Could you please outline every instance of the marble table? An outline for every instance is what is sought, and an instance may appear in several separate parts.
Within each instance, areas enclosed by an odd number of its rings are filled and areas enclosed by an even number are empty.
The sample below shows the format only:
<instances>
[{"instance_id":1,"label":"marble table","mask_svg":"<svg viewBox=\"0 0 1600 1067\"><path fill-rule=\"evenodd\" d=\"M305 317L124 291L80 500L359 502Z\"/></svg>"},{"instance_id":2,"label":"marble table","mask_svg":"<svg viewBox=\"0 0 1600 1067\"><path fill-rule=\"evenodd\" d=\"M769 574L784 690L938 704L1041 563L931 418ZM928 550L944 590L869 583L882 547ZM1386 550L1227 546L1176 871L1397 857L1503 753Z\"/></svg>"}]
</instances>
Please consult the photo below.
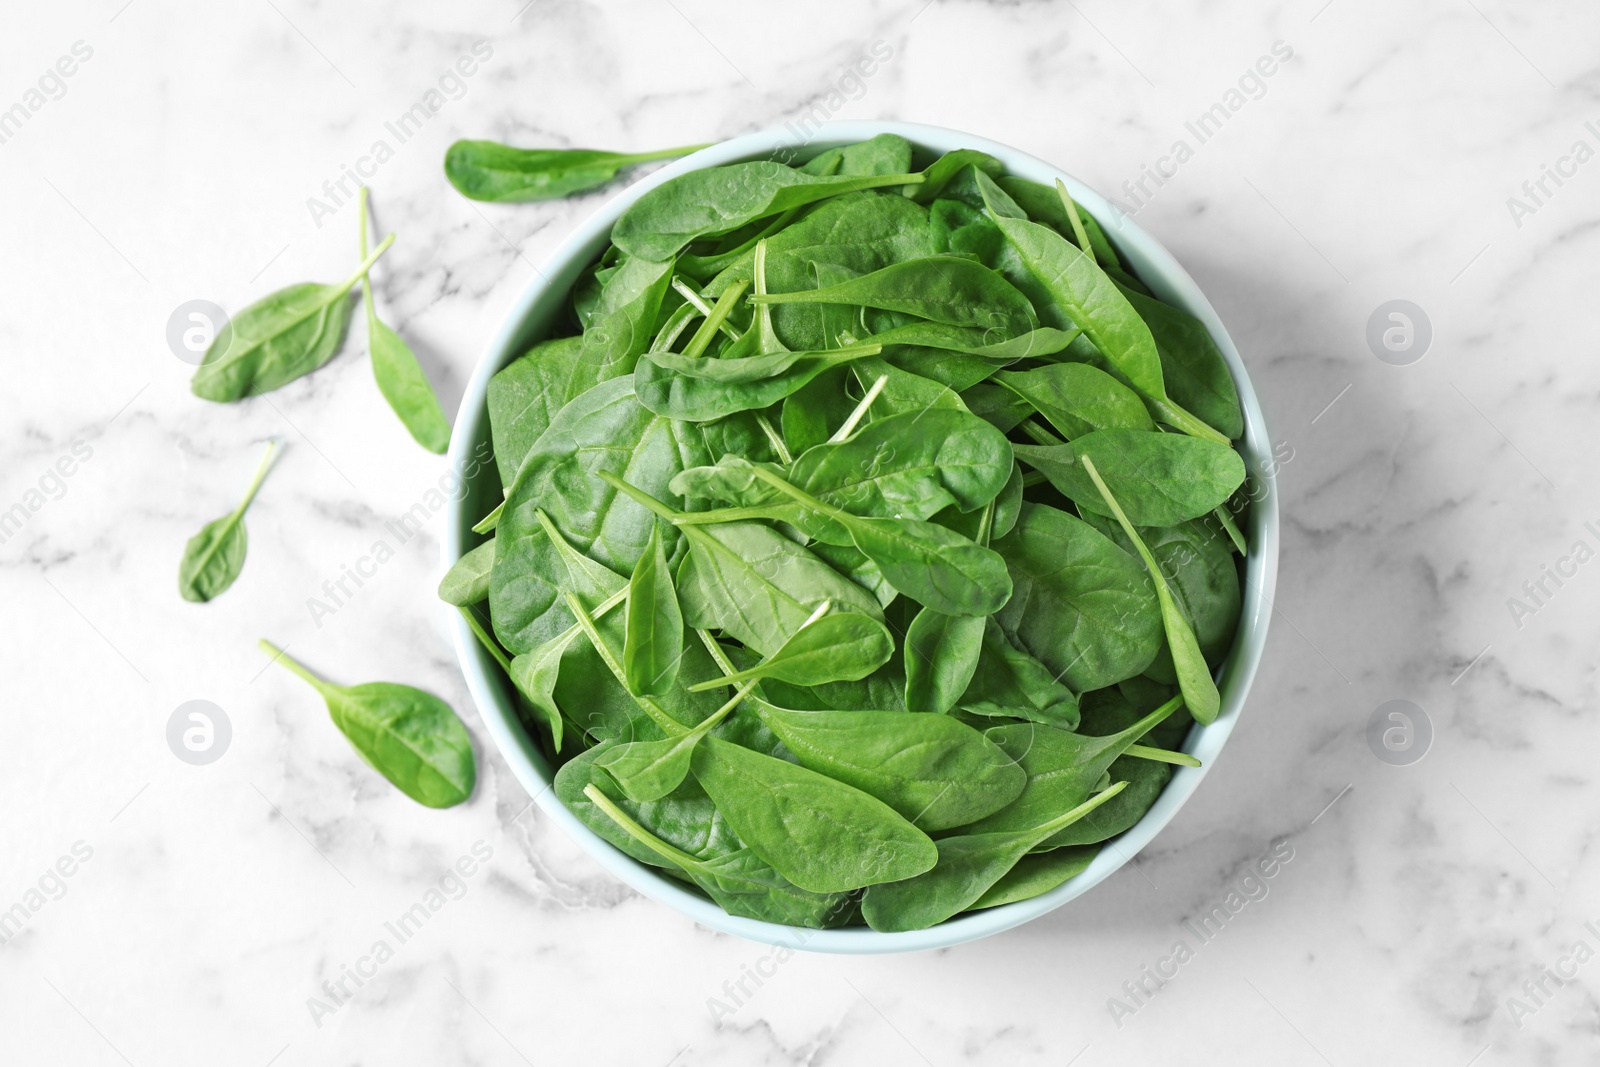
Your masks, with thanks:
<instances>
[{"instance_id":1,"label":"marble table","mask_svg":"<svg viewBox=\"0 0 1600 1067\"><path fill-rule=\"evenodd\" d=\"M1600 406L1594 258L1600 246L1600 96L1592 8L1452 0L1137 5L949 0L732 7L695 0L478 0L362 6L289 1L80 0L8 9L0 39L0 351L0 507L6 710L0 799L0 1061L22 1064L1056 1064L1592 1064L1600 1009L1600 854L1593 850L1600 519L1591 435ZM1067 908L994 939L917 957L793 956L704 929L622 887L544 819L487 743L432 598L443 513L401 531L397 520L428 499L446 464L415 447L383 405L359 340L318 374L236 409L197 402L166 335L173 311L196 299L232 308L295 280L341 278L355 261L355 181L370 182L377 232L399 234L376 287L452 411L482 348L541 259L599 200L475 206L447 188L440 158L456 137L639 150L830 118L892 117L977 131L1056 162L1122 202L1194 273L1243 350L1283 457L1284 558L1266 662L1232 742L1197 795L1138 861ZM484 747L476 796L446 813L419 810L361 764L306 688L256 651L267 635L340 680L404 679L450 699ZM288 446L250 514L251 558L237 586L209 607L178 599L173 570L186 538L234 503L269 436ZM198 766L175 757L167 724L188 700L212 701L231 726L222 758Z\"/></svg>"}]
</instances>

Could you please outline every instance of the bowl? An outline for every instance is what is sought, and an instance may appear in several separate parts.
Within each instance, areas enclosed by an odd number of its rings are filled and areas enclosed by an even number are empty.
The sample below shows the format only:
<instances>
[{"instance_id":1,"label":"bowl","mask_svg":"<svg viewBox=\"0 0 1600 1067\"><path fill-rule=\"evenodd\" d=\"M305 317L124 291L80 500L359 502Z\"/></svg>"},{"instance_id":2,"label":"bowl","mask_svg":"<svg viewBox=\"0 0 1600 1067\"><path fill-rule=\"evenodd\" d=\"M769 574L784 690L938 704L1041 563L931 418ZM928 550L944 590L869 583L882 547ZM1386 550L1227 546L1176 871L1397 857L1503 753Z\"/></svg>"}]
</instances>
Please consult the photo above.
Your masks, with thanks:
<instances>
[{"instance_id":1,"label":"bowl","mask_svg":"<svg viewBox=\"0 0 1600 1067\"><path fill-rule=\"evenodd\" d=\"M704 926L764 943L831 953L874 954L943 948L1011 929L1058 908L1108 878L1152 840L1187 801L1218 758L1239 717L1264 648L1275 588L1279 535L1278 507L1271 446L1260 405L1240 356L1213 308L1196 284L1165 248L1100 194L1052 164L994 141L951 129L889 121L825 123L803 142L789 126L742 135L679 159L627 187L576 228L517 299L474 370L458 412L449 453L453 471L480 467L481 473L450 499L442 553L445 568L483 539L469 528L502 498L492 465L479 463L490 435L485 393L491 376L543 337L581 271L600 253L618 216L648 190L691 170L759 158L802 159L828 148L893 132L933 155L960 148L977 148L1003 161L1011 174L1050 184L1060 177L1076 200L1102 221L1109 239L1156 296L1199 317L1215 339L1233 375L1243 409L1245 432L1239 446L1249 473L1252 498L1241 617L1232 650L1218 673L1222 710L1212 724L1192 728L1182 748L1203 762L1199 768L1179 767L1151 809L1082 873L1039 897L960 916L922 931L883 933L864 927L815 931L737 917L611 846L572 815L550 789L554 768L519 722L510 684L455 610L449 609L458 654L470 692L494 742L516 776L545 813L607 870L647 897L675 909Z\"/></svg>"}]
</instances>

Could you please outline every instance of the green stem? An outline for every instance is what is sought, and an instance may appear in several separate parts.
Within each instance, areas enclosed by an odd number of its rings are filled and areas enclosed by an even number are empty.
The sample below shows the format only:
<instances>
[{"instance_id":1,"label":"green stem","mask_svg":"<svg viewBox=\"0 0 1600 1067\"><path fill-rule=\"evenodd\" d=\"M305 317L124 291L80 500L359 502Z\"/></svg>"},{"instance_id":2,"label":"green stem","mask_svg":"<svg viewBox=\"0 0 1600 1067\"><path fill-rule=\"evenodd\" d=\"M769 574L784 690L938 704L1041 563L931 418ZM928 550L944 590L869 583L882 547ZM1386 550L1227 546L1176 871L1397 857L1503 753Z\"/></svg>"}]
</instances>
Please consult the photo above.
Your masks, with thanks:
<instances>
[{"instance_id":1,"label":"green stem","mask_svg":"<svg viewBox=\"0 0 1600 1067\"><path fill-rule=\"evenodd\" d=\"M772 519L773 513L772 508L754 507L731 507L698 512L682 513L672 520L673 524L680 527L703 525L735 521Z\"/></svg>"},{"instance_id":2,"label":"green stem","mask_svg":"<svg viewBox=\"0 0 1600 1067\"><path fill-rule=\"evenodd\" d=\"M674 274L672 281L672 287L682 295L687 303L702 315L707 316L711 315L712 306L705 301L692 287L683 282L681 275ZM737 340L740 334L731 324L724 321L719 324L720 330L732 340Z\"/></svg>"},{"instance_id":3,"label":"green stem","mask_svg":"<svg viewBox=\"0 0 1600 1067\"><path fill-rule=\"evenodd\" d=\"M1167 398L1150 398L1159 418L1184 433L1193 436L1231 447L1231 440L1200 419Z\"/></svg>"},{"instance_id":4,"label":"green stem","mask_svg":"<svg viewBox=\"0 0 1600 1067\"><path fill-rule=\"evenodd\" d=\"M1067 442L1053 434L1038 423L1036 419L1031 417L1019 425L1021 429L1041 445L1048 446L1060 445Z\"/></svg>"},{"instance_id":5,"label":"green stem","mask_svg":"<svg viewBox=\"0 0 1600 1067\"><path fill-rule=\"evenodd\" d=\"M759 679L751 681L739 688L729 700L715 712L693 728L690 732L702 737L723 720L739 705L744 702L759 683ZM709 686L691 687L690 692L702 691Z\"/></svg>"},{"instance_id":6,"label":"green stem","mask_svg":"<svg viewBox=\"0 0 1600 1067\"><path fill-rule=\"evenodd\" d=\"M761 480L765 481L808 508L847 526L859 517L835 507L806 493L762 467L751 467L751 473Z\"/></svg>"},{"instance_id":7,"label":"green stem","mask_svg":"<svg viewBox=\"0 0 1600 1067\"><path fill-rule=\"evenodd\" d=\"M368 244L368 220L369 216L368 201L368 186L362 185L359 190L359 255L362 260L366 259L369 253ZM367 314L370 318L375 317L372 290L369 275L364 271L361 279Z\"/></svg>"},{"instance_id":8,"label":"green stem","mask_svg":"<svg viewBox=\"0 0 1600 1067\"><path fill-rule=\"evenodd\" d=\"M991 538L995 511L995 500L991 500L985 504L980 517L978 535L975 540L979 545L988 546Z\"/></svg>"},{"instance_id":9,"label":"green stem","mask_svg":"<svg viewBox=\"0 0 1600 1067\"><path fill-rule=\"evenodd\" d=\"M628 165L680 157L712 146L712 144L696 144L641 153L619 155L618 160L623 164Z\"/></svg>"},{"instance_id":10,"label":"green stem","mask_svg":"<svg viewBox=\"0 0 1600 1067\"><path fill-rule=\"evenodd\" d=\"M690 358L697 358L703 355L717 331L727 320L729 314L749 283L742 279L723 292L685 348L683 355Z\"/></svg>"},{"instance_id":11,"label":"green stem","mask_svg":"<svg viewBox=\"0 0 1600 1067\"><path fill-rule=\"evenodd\" d=\"M342 290L347 292L365 278L367 271L388 249L395 242L395 233L388 234L372 253L364 257L361 263L356 270L341 286Z\"/></svg>"},{"instance_id":12,"label":"green stem","mask_svg":"<svg viewBox=\"0 0 1600 1067\"><path fill-rule=\"evenodd\" d=\"M475 613L470 607L460 607L459 609L469 627L480 642L491 654L497 661L501 667L509 676L511 672L511 662L497 643L486 631L477 618Z\"/></svg>"},{"instance_id":13,"label":"green stem","mask_svg":"<svg viewBox=\"0 0 1600 1067\"><path fill-rule=\"evenodd\" d=\"M1202 762L1190 754L1136 744L1131 746L1126 750L1125 755L1157 762L1190 767L1202 767Z\"/></svg>"},{"instance_id":14,"label":"green stem","mask_svg":"<svg viewBox=\"0 0 1600 1067\"><path fill-rule=\"evenodd\" d=\"M277 662L299 676L323 694L329 693L334 687L309 671L302 665L266 639L261 637L258 642L259 647Z\"/></svg>"},{"instance_id":15,"label":"green stem","mask_svg":"<svg viewBox=\"0 0 1600 1067\"><path fill-rule=\"evenodd\" d=\"M793 457L781 435L779 435L764 413L756 415L756 420L785 467L792 465Z\"/></svg>"},{"instance_id":16,"label":"green stem","mask_svg":"<svg viewBox=\"0 0 1600 1067\"><path fill-rule=\"evenodd\" d=\"M1233 545L1240 555L1247 555L1247 543L1242 533L1234 521L1231 514L1226 505L1220 505L1212 511L1214 515L1222 525Z\"/></svg>"},{"instance_id":17,"label":"green stem","mask_svg":"<svg viewBox=\"0 0 1600 1067\"><path fill-rule=\"evenodd\" d=\"M596 627L594 619L572 592L563 590L563 595L570 610L603 661L626 691L627 686L625 673L620 663ZM687 733L688 729L671 716L652 698L645 696L631 697L668 736L679 736Z\"/></svg>"},{"instance_id":18,"label":"green stem","mask_svg":"<svg viewBox=\"0 0 1600 1067\"><path fill-rule=\"evenodd\" d=\"M1171 698L1130 726L1126 732L1134 732L1136 737L1142 737L1164 721L1180 707L1184 704L1184 698L1181 693Z\"/></svg>"},{"instance_id":19,"label":"green stem","mask_svg":"<svg viewBox=\"0 0 1600 1067\"><path fill-rule=\"evenodd\" d=\"M872 404L887 385L889 375L882 375L876 379L846 420L836 432L828 438L828 443L839 443L848 439L856 427L867 414Z\"/></svg>"},{"instance_id":20,"label":"green stem","mask_svg":"<svg viewBox=\"0 0 1600 1067\"><path fill-rule=\"evenodd\" d=\"M1095 254L1073 200L1061 179L1057 178L1055 183L1058 194L1068 215L1070 224L1080 248L1089 258L1091 262L1098 264Z\"/></svg>"},{"instance_id":21,"label":"green stem","mask_svg":"<svg viewBox=\"0 0 1600 1067\"><path fill-rule=\"evenodd\" d=\"M765 272L768 241L764 238L756 243L753 265L754 293L751 300L757 303L754 327L756 331L756 345L759 355L787 351L786 347L777 338L772 323L770 306L754 298L767 296Z\"/></svg>"},{"instance_id":22,"label":"green stem","mask_svg":"<svg viewBox=\"0 0 1600 1067\"><path fill-rule=\"evenodd\" d=\"M597 472L597 476L609 485L628 496L668 522L675 522L681 514L648 494L626 482L611 472L602 469Z\"/></svg>"},{"instance_id":23,"label":"green stem","mask_svg":"<svg viewBox=\"0 0 1600 1067\"><path fill-rule=\"evenodd\" d=\"M1083 803L1027 833L1038 835L1040 840L1045 840L1060 830L1076 822L1117 795L1129 784L1125 781L1119 781Z\"/></svg>"},{"instance_id":24,"label":"green stem","mask_svg":"<svg viewBox=\"0 0 1600 1067\"><path fill-rule=\"evenodd\" d=\"M269 439L266 451L242 500L235 512L236 519L242 517L256 495L278 450L278 439Z\"/></svg>"},{"instance_id":25,"label":"green stem","mask_svg":"<svg viewBox=\"0 0 1600 1067\"><path fill-rule=\"evenodd\" d=\"M678 338L699 312L694 304L686 302L670 315L653 340L648 351L654 353L670 351Z\"/></svg>"},{"instance_id":26,"label":"green stem","mask_svg":"<svg viewBox=\"0 0 1600 1067\"><path fill-rule=\"evenodd\" d=\"M694 857L659 839L630 817L592 783L584 787L584 793L594 804L628 834L640 843L685 870L699 870L705 865Z\"/></svg>"},{"instance_id":27,"label":"green stem","mask_svg":"<svg viewBox=\"0 0 1600 1067\"><path fill-rule=\"evenodd\" d=\"M733 673L736 669L712 634L707 630L696 627L696 633L711 656L725 673Z\"/></svg>"},{"instance_id":28,"label":"green stem","mask_svg":"<svg viewBox=\"0 0 1600 1067\"><path fill-rule=\"evenodd\" d=\"M507 502L503 500L493 510L471 528L474 533L483 534L488 533L496 529L500 518Z\"/></svg>"}]
</instances>

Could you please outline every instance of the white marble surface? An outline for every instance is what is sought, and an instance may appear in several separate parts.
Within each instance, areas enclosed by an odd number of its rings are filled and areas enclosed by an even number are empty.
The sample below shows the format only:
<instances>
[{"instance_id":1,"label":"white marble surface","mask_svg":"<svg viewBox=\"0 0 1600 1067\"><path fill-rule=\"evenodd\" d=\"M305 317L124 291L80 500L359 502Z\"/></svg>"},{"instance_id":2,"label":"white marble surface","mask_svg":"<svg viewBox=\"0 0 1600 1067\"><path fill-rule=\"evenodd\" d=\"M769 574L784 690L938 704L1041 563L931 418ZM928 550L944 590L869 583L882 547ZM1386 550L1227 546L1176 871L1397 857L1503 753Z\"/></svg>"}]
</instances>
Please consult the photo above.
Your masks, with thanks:
<instances>
[{"instance_id":1,"label":"white marble surface","mask_svg":"<svg viewBox=\"0 0 1600 1067\"><path fill-rule=\"evenodd\" d=\"M40 504L0 547L6 706L0 796L0 908L32 912L0 951L0 1059L9 1064L1067 1064L1589 1064L1600 1041L1600 963L1525 994L1600 918L1593 718L1600 564L1584 565L1519 626L1506 602L1600 525L1591 443L1600 397L1593 310L1600 228L1600 162L1588 160L1535 203L1519 190L1583 141L1600 148L1593 7L1459 0L1183 4L890 2L787 5L772 13L690 0L331 4L295 0L70 2L8 7L0 40L0 109L17 102L80 40L93 52L0 148L1 506ZM721 1020L707 1006L750 970L772 971L767 949L708 931L623 889L545 821L489 749L471 803L443 814L419 810L364 768L299 681L265 666L254 639L269 634L339 680L404 679L447 696L484 741L431 595L441 520L405 545L320 628L305 605L423 495L445 465L412 445L376 394L359 340L323 371L264 400L226 409L196 401L163 335L172 308L201 296L232 308L290 281L342 277L354 260L354 209L315 222L307 205L480 39L494 54L372 178L377 226L400 237L380 276L380 299L453 407L481 349L542 256L596 201L475 208L446 187L439 162L456 136L637 149L707 140L794 119L817 102L841 118L894 117L974 130L1056 161L1113 196L1184 137L1196 151L1137 213L1211 295L1247 359L1288 462L1281 597L1264 668L1231 746L1195 798L1133 868L1040 922L977 944L913 958L794 957ZM183 540L232 504L272 435L289 446L250 514L251 558L239 585L210 607L180 602L172 585ZM492 854L445 907L318 1027L307 1008L478 843ZM195 768L173 758L163 731L175 706L198 697L226 708L235 736L221 761ZM1365 343L1367 316L1393 298L1415 300L1433 322L1432 350L1411 367L1382 364ZM1422 705L1437 735L1420 764L1386 766L1367 747L1368 715L1394 697ZM1294 856L1216 939L1202 946L1185 924L1224 900L1276 840ZM1185 129L1280 40L1294 52L1203 146ZM1154 999L1116 1020L1107 1002L1184 939L1196 953ZM863 86L827 96L876 40L894 53ZM45 473L77 444L91 454L58 483ZM76 848L90 857L59 882L45 873Z\"/></svg>"}]
</instances>

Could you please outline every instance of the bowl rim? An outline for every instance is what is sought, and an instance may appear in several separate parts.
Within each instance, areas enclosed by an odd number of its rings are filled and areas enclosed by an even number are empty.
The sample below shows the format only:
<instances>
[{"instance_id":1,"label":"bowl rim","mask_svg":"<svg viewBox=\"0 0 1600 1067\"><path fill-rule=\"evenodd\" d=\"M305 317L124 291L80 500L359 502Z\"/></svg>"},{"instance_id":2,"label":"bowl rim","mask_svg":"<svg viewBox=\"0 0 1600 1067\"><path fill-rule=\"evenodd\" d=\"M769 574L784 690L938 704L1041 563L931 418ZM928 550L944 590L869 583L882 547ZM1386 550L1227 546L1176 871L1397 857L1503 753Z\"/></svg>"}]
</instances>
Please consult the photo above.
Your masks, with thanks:
<instances>
[{"instance_id":1,"label":"bowl rim","mask_svg":"<svg viewBox=\"0 0 1600 1067\"><path fill-rule=\"evenodd\" d=\"M626 187L581 221L548 257L511 306L474 369L458 409L448 457L453 471L462 472L474 464L475 442L487 439L487 384L494 373L526 350L529 319L542 304L545 316L567 295L559 276L585 265L603 246L616 219L645 192L691 170L793 152L791 158L891 132L932 153L973 147L1001 159L1009 173L1050 184L1059 176L1074 198L1100 220L1113 242L1156 296L1199 317L1219 346L1233 376L1244 413L1245 433L1238 445L1254 485L1241 614L1232 649L1220 670L1221 710L1213 724L1193 727L1182 748L1202 760L1202 767L1178 767L1153 806L1083 872L1039 897L965 914L924 930L884 933L865 927L812 930L734 916L620 851L586 827L554 794L548 762L522 727L495 674L500 671L457 611L444 604L467 686L492 739L517 778L546 815L607 870L640 893L708 927L766 944L826 953L877 954L948 947L1012 929L1061 906L1099 884L1131 860L1169 823L1213 766L1238 720L1264 651L1276 583L1279 548L1279 518L1274 456L1260 403L1238 350L1208 299L1165 247L1097 191L1060 168L1018 149L958 130L889 120L826 122L807 135L791 123L731 138L674 161ZM441 553L441 573L463 554L475 517L466 511L471 492L450 494Z\"/></svg>"}]
</instances>

